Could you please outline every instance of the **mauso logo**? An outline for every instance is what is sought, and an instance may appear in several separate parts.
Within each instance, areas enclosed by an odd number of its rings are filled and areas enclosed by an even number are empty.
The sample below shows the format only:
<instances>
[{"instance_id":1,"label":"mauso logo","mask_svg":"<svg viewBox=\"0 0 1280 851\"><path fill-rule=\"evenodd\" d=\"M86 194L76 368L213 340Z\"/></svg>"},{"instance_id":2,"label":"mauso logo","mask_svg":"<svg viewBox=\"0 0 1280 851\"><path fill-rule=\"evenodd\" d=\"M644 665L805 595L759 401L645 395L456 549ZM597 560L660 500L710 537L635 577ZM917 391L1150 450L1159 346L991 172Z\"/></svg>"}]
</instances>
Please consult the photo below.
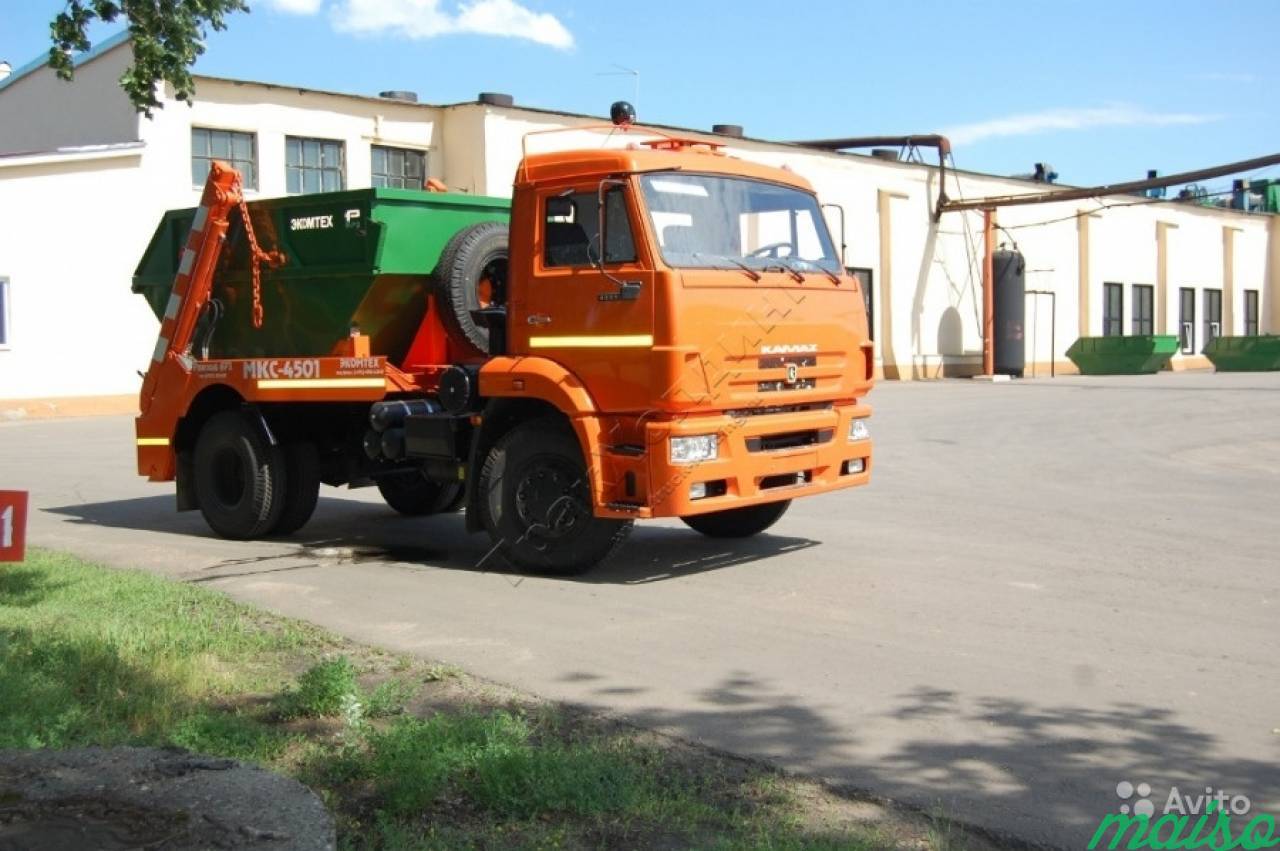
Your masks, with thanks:
<instances>
[{"instance_id":1,"label":"mauso logo","mask_svg":"<svg viewBox=\"0 0 1280 851\"><path fill-rule=\"evenodd\" d=\"M1276 835L1276 820L1271 814L1260 813L1250 817L1252 802L1247 796L1208 786L1202 792L1183 792L1176 786L1171 787L1158 814L1151 786L1144 782L1135 783L1125 780L1115 786L1116 796L1121 800L1118 810L1103 817L1086 848L1129 849L1205 849L1219 851L1241 848L1256 851L1280 846L1280 839Z\"/></svg>"}]
</instances>

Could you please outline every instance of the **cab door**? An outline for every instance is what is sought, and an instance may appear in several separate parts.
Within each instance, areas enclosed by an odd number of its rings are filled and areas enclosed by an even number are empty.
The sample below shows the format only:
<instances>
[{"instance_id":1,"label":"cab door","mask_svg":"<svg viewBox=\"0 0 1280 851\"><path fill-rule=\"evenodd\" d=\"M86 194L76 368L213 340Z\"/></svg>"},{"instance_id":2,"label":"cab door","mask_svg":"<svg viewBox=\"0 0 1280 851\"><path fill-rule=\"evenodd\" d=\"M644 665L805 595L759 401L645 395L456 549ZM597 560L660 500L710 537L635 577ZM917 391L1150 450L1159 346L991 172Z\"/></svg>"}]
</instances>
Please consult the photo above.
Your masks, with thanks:
<instances>
[{"instance_id":1,"label":"cab door","mask_svg":"<svg viewBox=\"0 0 1280 851\"><path fill-rule=\"evenodd\" d=\"M517 351L554 360L578 377L601 409L613 412L646 409L653 343L654 293L653 266L642 239L632 186L624 181L607 180L539 191L536 199L534 256L521 325L510 330Z\"/></svg>"}]
</instances>

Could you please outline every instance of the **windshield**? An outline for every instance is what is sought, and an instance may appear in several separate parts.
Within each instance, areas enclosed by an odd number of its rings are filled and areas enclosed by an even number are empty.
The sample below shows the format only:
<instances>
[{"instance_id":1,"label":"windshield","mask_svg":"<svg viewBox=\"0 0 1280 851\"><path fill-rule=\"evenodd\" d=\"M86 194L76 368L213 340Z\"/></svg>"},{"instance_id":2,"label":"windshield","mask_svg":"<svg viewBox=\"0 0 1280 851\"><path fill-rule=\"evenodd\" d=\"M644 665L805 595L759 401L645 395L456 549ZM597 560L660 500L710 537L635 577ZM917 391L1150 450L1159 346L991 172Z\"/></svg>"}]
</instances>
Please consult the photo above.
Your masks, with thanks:
<instances>
[{"instance_id":1,"label":"windshield","mask_svg":"<svg viewBox=\"0 0 1280 851\"><path fill-rule=\"evenodd\" d=\"M718 268L747 266L751 270L820 271L837 274L842 270L816 199L809 193L787 186L751 179L666 172L643 175L641 179L646 204L665 262L675 268Z\"/></svg>"}]
</instances>

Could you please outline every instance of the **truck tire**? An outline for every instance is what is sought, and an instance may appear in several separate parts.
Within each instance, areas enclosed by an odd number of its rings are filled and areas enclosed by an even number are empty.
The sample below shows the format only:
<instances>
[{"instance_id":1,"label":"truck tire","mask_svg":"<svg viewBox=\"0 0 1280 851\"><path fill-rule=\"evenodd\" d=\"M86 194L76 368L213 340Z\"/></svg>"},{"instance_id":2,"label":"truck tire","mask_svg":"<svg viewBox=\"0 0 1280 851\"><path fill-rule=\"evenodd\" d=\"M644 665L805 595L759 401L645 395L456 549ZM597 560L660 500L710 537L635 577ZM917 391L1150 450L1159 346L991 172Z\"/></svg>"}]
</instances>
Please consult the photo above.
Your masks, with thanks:
<instances>
[{"instance_id":1,"label":"truck tire","mask_svg":"<svg viewBox=\"0 0 1280 851\"><path fill-rule=\"evenodd\" d=\"M441 513L457 506L462 490L461 483L442 483L427 479L419 470L380 476L375 482L386 503L395 510L405 516L422 516Z\"/></svg>"},{"instance_id":2,"label":"truck tire","mask_svg":"<svg viewBox=\"0 0 1280 851\"><path fill-rule=\"evenodd\" d=\"M475 312L499 302L505 289L508 257L508 225L502 222L481 222L460 230L446 244L432 278L434 290L442 321L453 340L479 358L489 354L489 330L479 323Z\"/></svg>"},{"instance_id":3,"label":"truck tire","mask_svg":"<svg viewBox=\"0 0 1280 851\"><path fill-rule=\"evenodd\" d=\"M589 479L578 440L564 422L548 418L521 424L499 439L487 456L478 479L480 516L498 551L519 570L546 575L573 575L582 573L608 558L624 541L632 526L632 521L600 518L593 515Z\"/></svg>"},{"instance_id":4,"label":"truck tire","mask_svg":"<svg viewBox=\"0 0 1280 851\"><path fill-rule=\"evenodd\" d=\"M246 540L266 534L277 524L284 506L283 494L286 489L285 457L280 447L270 445L253 422L239 411L223 411L212 416L203 426L197 438L194 456L194 478L200 509L208 525L220 536L231 539Z\"/></svg>"},{"instance_id":5,"label":"truck tire","mask_svg":"<svg viewBox=\"0 0 1280 851\"><path fill-rule=\"evenodd\" d=\"M780 501L689 516L681 518L686 525L704 535L715 538L742 538L749 537L764 531L778 521L789 508L790 500Z\"/></svg>"},{"instance_id":6,"label":"truck tire","mask_svg":"<svg viewBox=\"0 0 1280 851\"><path fill-rule=\"evenodd\" d=\"M289 535L299 530L309 521L317 505L320 482L319 456L315 444L308 442L292 442L283 447L286 486L283 492L283 506L280 516L272 530L273 535Z\"/></svg>"}]
</instances>

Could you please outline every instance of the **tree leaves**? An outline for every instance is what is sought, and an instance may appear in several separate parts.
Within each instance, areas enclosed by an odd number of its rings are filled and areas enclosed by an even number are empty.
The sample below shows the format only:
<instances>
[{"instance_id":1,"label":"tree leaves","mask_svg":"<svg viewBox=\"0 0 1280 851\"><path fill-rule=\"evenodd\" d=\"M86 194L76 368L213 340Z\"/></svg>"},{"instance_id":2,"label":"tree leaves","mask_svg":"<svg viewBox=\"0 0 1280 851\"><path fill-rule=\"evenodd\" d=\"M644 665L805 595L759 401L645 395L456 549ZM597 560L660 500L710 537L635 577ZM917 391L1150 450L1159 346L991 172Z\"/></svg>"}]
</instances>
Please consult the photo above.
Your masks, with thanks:
<instances>
[{"instance_id":1,"label":"tree leaves","mask_svg":"<svg viewBox=\"0 0 1280 851\"><path fill-rule=\"evenodd\" d=\"M74 54L90 49L91 44L86 34L89 25L96 19L109 24L122 18L127 22L133 50L133 63L120 78L121 86L136 109L151 118L153 109L163 107L156 95L156 83L167 82L174 86L175 97L181 101L190 101L196 88L189 68L204 51L204 40L209 27L216 31L225 30L227 14L250 11L245 0L68 0L65 10L52 21L49 64L63 81L74 79Z\"/></svg>"}]
</instances>

